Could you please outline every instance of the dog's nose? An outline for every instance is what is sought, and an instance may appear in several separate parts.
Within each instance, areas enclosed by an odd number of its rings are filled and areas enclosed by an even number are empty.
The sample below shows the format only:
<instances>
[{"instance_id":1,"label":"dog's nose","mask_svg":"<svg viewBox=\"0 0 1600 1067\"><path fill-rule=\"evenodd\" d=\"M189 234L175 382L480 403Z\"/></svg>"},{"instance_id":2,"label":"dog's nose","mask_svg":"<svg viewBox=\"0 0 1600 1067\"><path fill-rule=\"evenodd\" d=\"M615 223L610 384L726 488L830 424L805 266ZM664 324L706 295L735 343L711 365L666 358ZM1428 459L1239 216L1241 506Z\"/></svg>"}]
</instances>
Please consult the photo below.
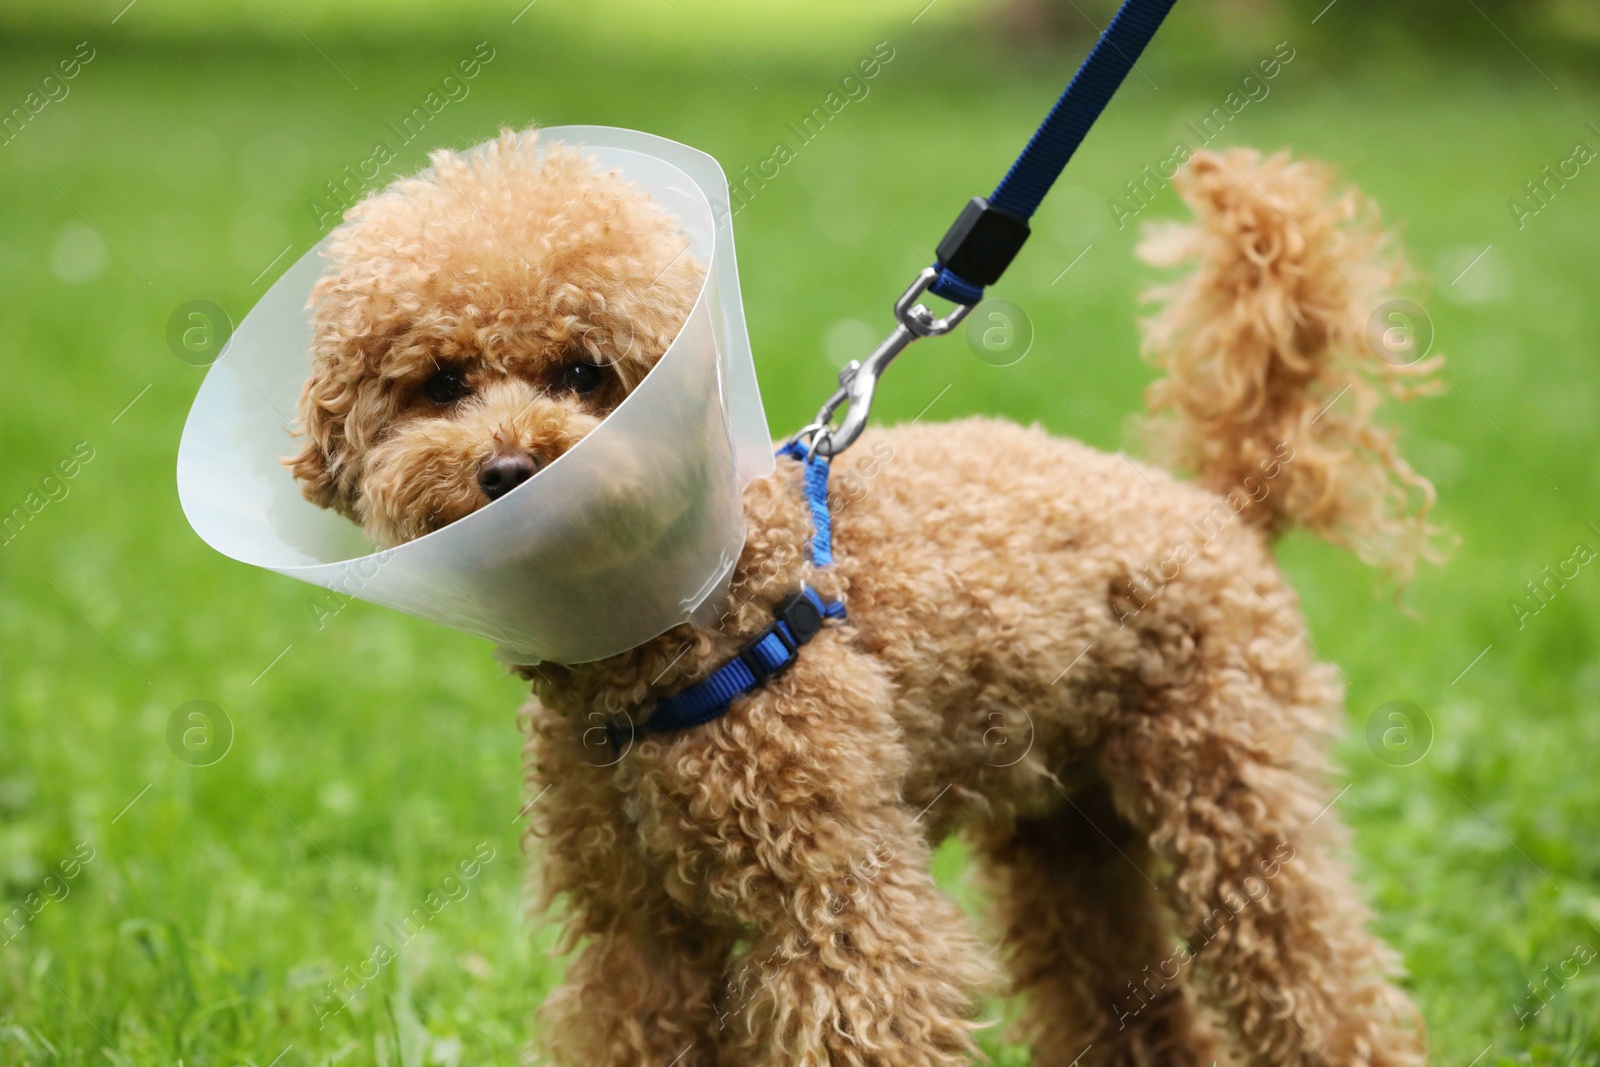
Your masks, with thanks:
<instances>
[{"instance_id":1,"label":"dog's nose","mask_svg":"<svg viewBox=\"0 0 1600 1067\"><path fill-rule=\"evenodd\" d=\"M490 500L496 500L532 477L537 470L538 464L534 457L524 451L497 453L483 462L478 471L478 481L482 490Z\"/></svg>"}]
</instances>

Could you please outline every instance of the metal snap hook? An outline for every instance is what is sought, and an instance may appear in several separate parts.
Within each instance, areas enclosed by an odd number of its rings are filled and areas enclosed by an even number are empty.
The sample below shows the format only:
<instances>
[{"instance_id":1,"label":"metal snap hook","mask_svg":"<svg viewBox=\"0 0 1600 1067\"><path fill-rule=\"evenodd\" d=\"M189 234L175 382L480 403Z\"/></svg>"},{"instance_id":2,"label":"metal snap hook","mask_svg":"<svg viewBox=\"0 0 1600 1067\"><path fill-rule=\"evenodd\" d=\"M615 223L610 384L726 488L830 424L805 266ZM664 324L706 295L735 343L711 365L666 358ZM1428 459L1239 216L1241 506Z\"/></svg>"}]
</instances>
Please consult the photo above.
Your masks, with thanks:
<instances>
[{"instance_id":1,"label":"metal snap hook","mask_svg":"<svg viewBox=\"0 0 1600 1067\"><path fill-rule=\"evenodd\" d=\"M941 336L953 330L972 311L972 306L959 304L943 317L935 317L932 311L917 301L938 277L938 271L931 267L923 270L893 305L897 326L863 362L852 361L839 373L840 389L829 398L812 422L796 434L793 440L807 442L808 452L831 459L852 445L865 428L878 381L889 364L911 343L921 338ZM848 407L838 429L832 428L832 421L839 408L847 403Z\"/></svg>"}]
</instances>

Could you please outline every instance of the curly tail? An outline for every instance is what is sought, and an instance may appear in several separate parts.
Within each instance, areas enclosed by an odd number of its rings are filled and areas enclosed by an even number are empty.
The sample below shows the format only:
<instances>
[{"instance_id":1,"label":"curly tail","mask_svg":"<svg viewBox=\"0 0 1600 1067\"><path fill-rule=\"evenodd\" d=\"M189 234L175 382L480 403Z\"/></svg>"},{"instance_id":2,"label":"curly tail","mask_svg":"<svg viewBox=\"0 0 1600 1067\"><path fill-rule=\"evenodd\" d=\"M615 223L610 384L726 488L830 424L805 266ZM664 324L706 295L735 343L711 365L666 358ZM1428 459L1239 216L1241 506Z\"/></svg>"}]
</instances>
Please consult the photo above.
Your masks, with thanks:
<instances>
[{"instance_id":1,"label":"curly tail","mask_svg":"<svg viewBox=\"0 0 1600 1067\"><path fill-rule=\"evenodd\" d=\"M1414 304L1385 302L1408 275L1404 260L1380 227L1376 209L1355 189L1336 192L1329 169L1281 153L1264 159L1254 150L1232 149L1224 153L1198 152L1173 183L1196 221L1149 226L1137 254L1157 267L1197 261L1192 274L1144 294L1162 307L1143 324L1145 357L1167 374L1146 392L1150 445L1171 467L1195 474L1202 485L1242 502L1242 513L1274 534L1297 524L1408 581L1418 559L1438 561L1437 531L1426 519L1436 497L1431 483L1413 470L1394 448L1395 432L1378 426L1372 417L1384 392L1401 399L1438 391L1442 356L1428 356L1417 335L1426 318Z\"/></svg>"}]
</instances>

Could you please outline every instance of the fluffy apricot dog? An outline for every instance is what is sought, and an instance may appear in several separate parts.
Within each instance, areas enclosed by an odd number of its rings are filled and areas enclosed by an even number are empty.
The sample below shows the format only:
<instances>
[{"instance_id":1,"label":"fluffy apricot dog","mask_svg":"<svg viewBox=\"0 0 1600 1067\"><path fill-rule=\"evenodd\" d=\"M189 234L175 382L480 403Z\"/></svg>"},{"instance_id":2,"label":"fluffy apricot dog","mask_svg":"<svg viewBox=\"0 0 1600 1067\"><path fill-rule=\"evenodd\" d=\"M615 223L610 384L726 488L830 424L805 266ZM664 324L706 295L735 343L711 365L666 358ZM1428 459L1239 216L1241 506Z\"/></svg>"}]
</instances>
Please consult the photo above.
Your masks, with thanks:
<instances>
[{"instance_id":1,"label":"fluffy apricot dog","mask_svg":"<svg viewBox=\"0 0 1600 1067\"><path fill-rule=\"evenodd\" d=\"M574 1067L956 1065L975 1059L980 999L998 989L1002 960L1035 1065L1391 1065L1423 1063L1425 1036L1347 871L1326 751L1343 718L1335 670L1311 656L1297 602L1268 551L1275 534L1300 524L1406 576L1431 551L1430 490L1372 420L1379 397L1425 389L1438 360L1406 363L1368 342L1367 324L1403 270L1371 207L1312 164L1237 150L1196 155L1176 184L1196 221L1152 232L1140 252L1154 265L1194 264L1189 274L1155 293L1145 353L1166 375L1150 389L1152 437L1171 467L1192 479L993 419L873 430L835 466L835 566L813 569L799 464L788 459L744 494L749 533L722 623L710 630L683 625L629 652L586 665L529 667L527 771L540 906L563 909L570 964L536 1031L554 1061ZM671 218L619 175L599 172L577 152L508 133L479 157L437 153L432 169L357 204L337 233L315 299L314 369L301 401L305 450L289 462L311 500L346 514L387 544L445 525L515 488L596 426L662 355L694 300L703 274ZM645 737L617 757L595 729L596 715L624 710L647 723L654 703L711 673L772 621L774 606L807 583L849 605L783 672L708 725ZM962 833L987 887L1000 949L989 950L929 874L931 848Z\"/></svg>"}]
</instances>

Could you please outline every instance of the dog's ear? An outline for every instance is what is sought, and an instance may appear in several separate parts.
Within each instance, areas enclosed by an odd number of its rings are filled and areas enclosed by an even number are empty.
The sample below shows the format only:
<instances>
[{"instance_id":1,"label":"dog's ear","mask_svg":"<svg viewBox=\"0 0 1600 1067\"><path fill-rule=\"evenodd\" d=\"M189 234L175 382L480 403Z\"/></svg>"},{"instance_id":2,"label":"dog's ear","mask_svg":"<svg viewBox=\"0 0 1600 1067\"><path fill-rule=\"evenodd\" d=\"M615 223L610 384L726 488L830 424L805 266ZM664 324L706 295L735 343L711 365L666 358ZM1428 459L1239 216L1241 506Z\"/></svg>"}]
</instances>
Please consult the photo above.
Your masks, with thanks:
<instances>
[{"instance_id":1,"label":"dog's ear","mask_svg":"<svg viewBox=\"0 0 1600 1067\"><path fill-rule=\"evenodd\" d=\"M299 406L301 427L297 432L306 442L300 454L280 460L290 471L300 485L303 496L317 506L347 512L348 506L341 482L341 450L344 440L342 416L332 408L322 394L324 383L320 375L315 375L305 383Z\"/></svg>"},{"instance_id":2,"label":"dog's ear","mask_svg":"<svg viewBox=\"0 0 1600 1067\"><path fill-rule=\"evenodd\" d=\"M315 442L307 444L299 454L281 460L299 483L302 493L307 500L323 508L332 508L336 506L337 494L329 456Z\"/></svg>"}]
</instances>

